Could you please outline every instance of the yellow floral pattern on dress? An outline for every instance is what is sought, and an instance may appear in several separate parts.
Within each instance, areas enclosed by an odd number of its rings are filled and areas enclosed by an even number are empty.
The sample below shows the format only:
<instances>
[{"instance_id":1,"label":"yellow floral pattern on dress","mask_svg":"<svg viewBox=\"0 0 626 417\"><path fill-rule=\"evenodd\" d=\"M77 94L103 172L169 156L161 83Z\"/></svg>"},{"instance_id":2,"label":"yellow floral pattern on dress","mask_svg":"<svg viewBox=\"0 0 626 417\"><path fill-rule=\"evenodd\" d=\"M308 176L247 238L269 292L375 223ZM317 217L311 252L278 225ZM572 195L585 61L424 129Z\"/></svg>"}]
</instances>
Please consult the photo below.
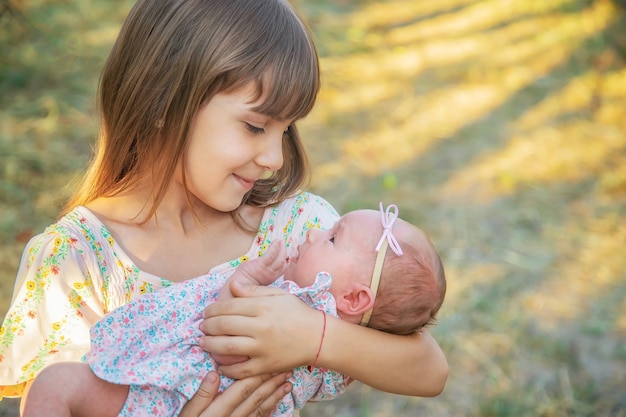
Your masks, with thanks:
<instances>
[{"instance_id":1,"label":"yellow floral pattern on dress","mask_svg":"<svg viewBox=\"0 0 626 417\"><path fill-rule=\"evenodd\" d=\"M73 329L88 329L91 324L104 313L91 280L91 273L102 273L106 271L106 262L99 262L95 268L88 268L84 265L82 256L89 244L96 248L100 247L94 240L103 238L93 233L89 223L75 210L61 221L51 226L30 241L25 251L26 255L18 273L18 282L23 279L23 285L18 288L15 298L2 326L4 330L0 336L0 368L8 362L16 361L14 365L19 371L12 384L6 384L5 380L0 381L0 398L7 396L15 396L21 394L25 382L32 379L45 366L55 361L53 358L63 349L73 344ZM17 346L24 345L24 355L20 356L20 350ZM86 321L85 314L89 310L90 321ZM84 352L89 348L83 340ZM56 307L52 310L46 306L51 304ZM76 231L77 225L80 232Z\"/></svg>"},{"instance_id":2,"label":"yellow floral pattern on dress","mask_svg":"<svg viewBox=\"0 0 626 417\"><path fill-rule=\"evenodd\" d=\"M138 269L115 241L108 229L86 208L78 207L31 240L27 245L17 274L15 292L11 306L0 328L0 398L20 396L25 383L34 378L43 367L56 362L70 360L79 361L89 349L89 328L110 311L146 293L172 285L171 281L144 273ZM246 260L264 253L273 239L284 238L286 245L295 247L303 240L307 230L313 227L329 228L338 218L337 213L324 199L303 192L277 206L267 207L250 251L246 254L211 270L222 268L230 271Z\"/></svg>"}]
</instances>

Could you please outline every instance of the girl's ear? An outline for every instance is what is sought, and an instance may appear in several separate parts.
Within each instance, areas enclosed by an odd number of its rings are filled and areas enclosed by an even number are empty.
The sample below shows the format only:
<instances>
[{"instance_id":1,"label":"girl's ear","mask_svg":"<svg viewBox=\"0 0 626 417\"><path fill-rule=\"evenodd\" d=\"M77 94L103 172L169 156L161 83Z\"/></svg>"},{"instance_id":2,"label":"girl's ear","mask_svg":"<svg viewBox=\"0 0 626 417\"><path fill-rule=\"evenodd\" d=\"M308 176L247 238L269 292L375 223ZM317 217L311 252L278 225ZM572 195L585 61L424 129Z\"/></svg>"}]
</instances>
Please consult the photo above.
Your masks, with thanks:
<instances>
[{"instance_id":1,"label":"girl's ear","mask_svg":"<svg viewBox=\"0 0 626 417\"><path fill-rule=\"evenodd\" d=\"M373 307L375 298L369 286L361 284L356 284L337 297L337 309L342 319L358 323L362 315Z\"/></svg>"}]
</instances>

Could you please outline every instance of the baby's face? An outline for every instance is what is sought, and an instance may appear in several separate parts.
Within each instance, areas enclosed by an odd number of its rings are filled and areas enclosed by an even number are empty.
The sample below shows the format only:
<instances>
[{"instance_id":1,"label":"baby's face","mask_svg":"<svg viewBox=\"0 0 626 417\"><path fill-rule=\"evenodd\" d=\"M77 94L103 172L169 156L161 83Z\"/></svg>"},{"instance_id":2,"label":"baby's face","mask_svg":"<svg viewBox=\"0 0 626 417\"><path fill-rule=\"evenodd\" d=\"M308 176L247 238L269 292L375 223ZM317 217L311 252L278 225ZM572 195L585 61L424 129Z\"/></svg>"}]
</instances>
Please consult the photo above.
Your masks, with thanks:
<instances>
[{"instance_id":1,"label":"baby's face","mask_svg":"<svg viewBox=\"0 0 626 417\"><path fill-rule=\"evenodd\" d=\"M335 293L351 280L360 279L368 286L371 278L371 272L375 258L375 247L382 233L382 227L379 212L371 210L357 210L344 215L330 230L311 229L307 234L307 239L298 249L298 255L292 259L285 273L285 279L293 281L302 287L312 285L318 272L328 272L333 278L331 292Z\"/></svg>"}]
</instances>

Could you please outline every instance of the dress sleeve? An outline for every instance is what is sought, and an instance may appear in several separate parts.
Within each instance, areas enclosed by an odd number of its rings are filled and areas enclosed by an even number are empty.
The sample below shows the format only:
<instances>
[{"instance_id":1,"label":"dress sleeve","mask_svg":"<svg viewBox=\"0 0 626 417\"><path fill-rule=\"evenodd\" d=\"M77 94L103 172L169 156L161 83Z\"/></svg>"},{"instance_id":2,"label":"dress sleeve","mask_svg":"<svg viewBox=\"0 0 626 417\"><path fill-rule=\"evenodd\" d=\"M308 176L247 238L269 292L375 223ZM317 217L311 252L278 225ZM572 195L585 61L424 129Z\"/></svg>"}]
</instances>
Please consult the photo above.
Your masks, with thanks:
<instances>
[{"instance_id":1,"label":"dress sleeve","mask_svg":"<svg viewBox=\"0 0 626 417\"><path fill-rule=\"evenodd\" d=\"M306 240L306 234L311 228L326 229L330 229L339 218L339 216L334 208L323 198L310 193L304 192L284 202L279 209L279 219L276 223L282 226L283 237L289 252L290 248L296 248Z\"/></svg>"},{"instance_id":2,"label":"dress sleeve","mask_svg":"<svg viewBox=\"0 0 626 417\"><path fill-rule=\"evenodd\" d=\"M304 193L304 196L309 199L310 208L303 232L305 235L307 231L312 228L329 229L338 221L340 216L332 205L328 201L321 197L310 193Z\"/></svg>"},{"instance_id":3,"label":"dress sleeve","mask_svg":"<svg viewBox=\"0 0 626 417\"><path fill-rule=\"evenodd\" d=\"M89 326L103 316L101 290L96 291L84 255L88 251L80 236L72 236L68 230L61 227L51 227L42 234L36 236L26 245L18 272L11 305L0 330L0 397L18 397L22 395L25 383L33 379L47 365L62 361L78 361L89 349Z\"/></svg>"}]
</instances>

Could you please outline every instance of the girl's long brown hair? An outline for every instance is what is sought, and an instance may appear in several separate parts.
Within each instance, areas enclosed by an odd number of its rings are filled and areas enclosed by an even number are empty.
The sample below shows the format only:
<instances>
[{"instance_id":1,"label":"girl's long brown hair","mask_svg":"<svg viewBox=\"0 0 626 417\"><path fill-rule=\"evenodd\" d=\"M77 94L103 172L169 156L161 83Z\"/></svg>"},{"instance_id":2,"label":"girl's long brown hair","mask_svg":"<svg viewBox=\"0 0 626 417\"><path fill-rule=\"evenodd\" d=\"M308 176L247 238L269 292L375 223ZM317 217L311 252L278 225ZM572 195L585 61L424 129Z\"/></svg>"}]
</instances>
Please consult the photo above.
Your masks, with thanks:
<instances>
[{"instance_id":1,"label":"girl's long brown hair","mask_svg":"<svg viewBox=\"0 0 626 417\"><path fill-rule=\"evenodd\" d=\"M155 213L180 161L184 162L184 156L194 119L200 108L218 93L237 89L251 82L256 84L258 105L255 110L281 120L296 120L305 116L313 107L320 85L318 56L308 30L290 5L285 0L139 0L127 16L102 72L98 92L98 108L101 120L101 129L94 158L77 192L66 206L63 214L77 206L86 204L100 197L109 197L131 189L150 176L153 186L152 201L146 201L149 218ZM284 165L269 178L258 181L241 203L264 206L281 201L303 187L308 179L309 169L307 158L296 128L292 123L283 140Z\"/></svg>"}]
</instances>

